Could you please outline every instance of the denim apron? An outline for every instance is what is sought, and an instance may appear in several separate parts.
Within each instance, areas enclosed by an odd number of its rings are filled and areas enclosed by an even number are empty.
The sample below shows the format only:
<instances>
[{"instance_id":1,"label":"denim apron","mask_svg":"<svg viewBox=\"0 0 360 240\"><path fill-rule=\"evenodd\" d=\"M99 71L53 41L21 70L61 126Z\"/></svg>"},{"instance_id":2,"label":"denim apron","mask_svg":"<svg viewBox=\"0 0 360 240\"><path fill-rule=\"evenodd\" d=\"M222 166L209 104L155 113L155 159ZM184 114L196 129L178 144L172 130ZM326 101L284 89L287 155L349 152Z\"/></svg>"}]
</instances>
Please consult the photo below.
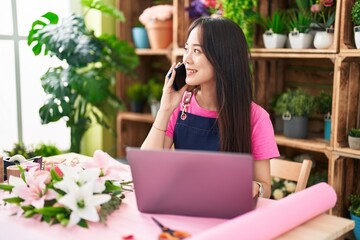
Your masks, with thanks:
<instances>
[{"instance_id":1,"label":"denim apron","mask_svg":"<svg viewBox=\"0 0 360 240\"><path fill-rule=\"evenodd\" d=\"M183 102L183 108L181 112L179 112L175 126L173 140L175 149L200 150L219 151L220 147L219 140L219 132L216 120L216 118L211 118L199 116L186 112L190 102L193 92L188 92Z\"/></svg>"}]
</instances>

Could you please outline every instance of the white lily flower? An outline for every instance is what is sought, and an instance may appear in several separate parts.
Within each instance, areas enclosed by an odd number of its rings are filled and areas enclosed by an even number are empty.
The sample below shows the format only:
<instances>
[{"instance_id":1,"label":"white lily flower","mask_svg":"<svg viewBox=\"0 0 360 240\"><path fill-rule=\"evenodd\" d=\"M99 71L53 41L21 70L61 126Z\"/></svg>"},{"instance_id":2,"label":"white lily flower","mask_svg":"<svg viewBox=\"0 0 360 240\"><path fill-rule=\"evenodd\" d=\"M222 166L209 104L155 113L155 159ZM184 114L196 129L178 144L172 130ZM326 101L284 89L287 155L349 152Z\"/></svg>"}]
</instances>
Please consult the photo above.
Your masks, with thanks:
<instances>
[{"instance_id":1,"label":"white lily flower","mask_svg":"<svg viewBox=\"0 0 360 240\"><path fill-rule=\"evenodd\" d=\"M69 188L68 187L70 183L75 183L80 186L81 186L89 182L95 182L93 190L93 192L97 193L101 193L105 190L105 186L103 182L97 181L99 177L100 173L100 169L96 168L89 169L85 169L85 170L80 167L71 167L64 165L59 165L60 170L62 171L64 175L62 181L55 183L55 187L60 189L64 191L65 192L69 192Z\"/></svg>"},{"instance_id":2,"label":"white lily flower","mask_svg":"<svg viewBox=\"0 0 360 240\"><path fill-rule=\"evenodd\" d=\"M93 186L94 182L89 182L79 187L75 182L69 182L68 188L69 192L57 201L72 210L69 221L68 227L74 226L82 219L94 222L99 222L99 216L96 207L110 200L111 196L107 194L98 194L94 195L92 189L93 191Z\"/></svg>"}]
</instances>

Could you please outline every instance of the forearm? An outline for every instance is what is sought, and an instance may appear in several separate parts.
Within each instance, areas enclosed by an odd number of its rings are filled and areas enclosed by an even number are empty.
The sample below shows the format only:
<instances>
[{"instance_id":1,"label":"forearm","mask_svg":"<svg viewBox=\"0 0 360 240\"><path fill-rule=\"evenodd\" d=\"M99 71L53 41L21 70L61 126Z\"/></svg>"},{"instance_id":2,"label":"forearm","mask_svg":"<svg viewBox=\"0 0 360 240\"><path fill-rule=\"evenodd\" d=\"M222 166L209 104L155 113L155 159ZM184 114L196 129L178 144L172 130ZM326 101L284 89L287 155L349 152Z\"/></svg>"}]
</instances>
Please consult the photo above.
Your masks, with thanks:
<instances>
[{"instance_id":1,"label":"forearm","mask_svg":"<svg viewBox=\"0 0 360 240\"><path fill-rule=\"evenodd\" d=\"M168 146L163 145L165 144L165 134L170 117L171 113L168 112L160 109L158 112L152 127L147 136L141 147L141 149L162 149Z\"/></svg>"}]
</instances>

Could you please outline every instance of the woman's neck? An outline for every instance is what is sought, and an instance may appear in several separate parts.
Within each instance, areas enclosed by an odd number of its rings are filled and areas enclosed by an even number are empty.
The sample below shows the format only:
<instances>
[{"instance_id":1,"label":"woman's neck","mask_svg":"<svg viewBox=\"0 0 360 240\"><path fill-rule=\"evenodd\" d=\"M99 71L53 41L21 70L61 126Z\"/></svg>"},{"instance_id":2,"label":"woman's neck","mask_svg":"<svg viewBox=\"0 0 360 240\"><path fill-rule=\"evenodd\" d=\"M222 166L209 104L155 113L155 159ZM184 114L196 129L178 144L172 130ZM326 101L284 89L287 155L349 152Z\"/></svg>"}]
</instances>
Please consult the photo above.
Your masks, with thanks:
<instances>
[{"instance_id":1,"label":"woman's neck","mask_svg":"<svg viewBox=\"0 0 360 240\"><path fill-rule=\"evenodd\" d=\"M205 109L215 111L217 110L217 106L216 89L215 87L210 88L207 86L201 86L199 90L197 91L196 96L196 100L200 107L204 108Z\"/></svg>"}]
</instances>

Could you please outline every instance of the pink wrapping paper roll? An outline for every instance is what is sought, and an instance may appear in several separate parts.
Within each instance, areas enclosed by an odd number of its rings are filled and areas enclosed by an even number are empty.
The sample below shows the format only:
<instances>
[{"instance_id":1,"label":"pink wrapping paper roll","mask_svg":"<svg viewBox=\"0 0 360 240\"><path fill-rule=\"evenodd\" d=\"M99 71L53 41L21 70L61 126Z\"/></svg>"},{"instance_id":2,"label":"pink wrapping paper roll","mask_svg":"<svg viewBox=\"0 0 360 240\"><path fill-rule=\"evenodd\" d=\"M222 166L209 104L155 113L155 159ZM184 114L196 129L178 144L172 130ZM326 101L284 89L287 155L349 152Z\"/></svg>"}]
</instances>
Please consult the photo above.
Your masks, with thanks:
<instances>
[{"instance_id":1,"label":"pink wrapping paper roll","mask_svg":"<svg viewBox=\"0 0 360 240\"><path fill-rule=\"evenodd\" d=\"M278 200L266 206L235 218L210 229L200 233L190 238L192 240L208 240L231 239L272 239L279 236L295 227L320 214L335 206L337 198L335 192L331 186L325 183L320 183L280 200Z\"/></svg>"}]
</instances>

